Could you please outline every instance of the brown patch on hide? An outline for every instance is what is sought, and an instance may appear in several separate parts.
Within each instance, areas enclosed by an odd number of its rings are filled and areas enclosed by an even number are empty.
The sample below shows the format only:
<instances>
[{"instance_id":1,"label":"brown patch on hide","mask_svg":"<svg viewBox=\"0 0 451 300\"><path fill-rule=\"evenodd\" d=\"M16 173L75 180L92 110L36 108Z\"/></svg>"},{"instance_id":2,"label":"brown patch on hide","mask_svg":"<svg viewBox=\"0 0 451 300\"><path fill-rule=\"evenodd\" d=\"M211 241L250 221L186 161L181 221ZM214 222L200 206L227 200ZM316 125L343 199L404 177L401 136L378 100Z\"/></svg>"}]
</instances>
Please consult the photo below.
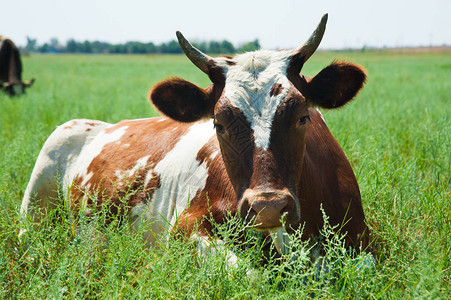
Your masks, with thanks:
<instances>
[{"instance_id":1,"label":"brown patch on hide","mask_svg":"<svg viewBox=\"0 0 451 300\"><path fill-rule=\"evenodd\" d=\"M201 235L211 235L212 226L211 219L218 223L223 223L229 212L233 215L236 213L236 202L235 193L228 177L220 152L212 160L211 155L219 150L219 145L216 137L212 137L201 149L198 153L197 158L199 164L206 163L208 170L208 175L205 187L203 190L197 192L195 196L190 202L189 206L179 217L173 231L175 235L181 234L189 236L196 227Z\"/></svg>"},{"instance_id":2,"label":"brown patch on hide","mask_svg":"<svg viewBox=\"0 0 451 300\"><path fill-rule=\"evenodd\" d=\"M117 130L126 127L125 132L119 140L106 144L98 156L93 159L89 165L86 174L91 177L87 180L79 175L75 178L71 196L76 206L83 197L88 197L88 205L96 204L99 208L105 200L111 201L111 213L124 213L119 207L132 207L141 202L146 202L150 200L155 189L160 186L160 177L153 173L149 183L144 187L145 180L154 166L164 158L167 153L171 151L180 138L189 130L190 124L177 123L169 119L154 118L152 119L123 121L105 130L105 134L110 134ZM150 156L144 166L133 171L138 161L146 156ZM122 147L128 143L131 147Z\"/></svg>"}]
</instances>

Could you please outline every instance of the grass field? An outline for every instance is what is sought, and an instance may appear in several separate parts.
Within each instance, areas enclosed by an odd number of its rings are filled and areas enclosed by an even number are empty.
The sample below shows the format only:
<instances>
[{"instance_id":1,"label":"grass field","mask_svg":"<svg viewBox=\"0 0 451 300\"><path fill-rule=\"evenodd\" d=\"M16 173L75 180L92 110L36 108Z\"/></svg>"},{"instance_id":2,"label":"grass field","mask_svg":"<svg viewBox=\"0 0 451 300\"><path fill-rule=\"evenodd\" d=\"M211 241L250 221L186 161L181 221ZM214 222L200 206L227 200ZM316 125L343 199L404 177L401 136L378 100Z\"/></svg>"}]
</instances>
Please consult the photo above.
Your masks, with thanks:
<instances>
[{"instance_id":1,"label":"grass field","mask_svg":"<svg viewBox=\"0 0 451 300\"><path fill-rule=\"evenodd\" d=\"M345 58L365 66L369 76L368 83L357 99L340 111L323 111L326 122L350 160L360 185L367 221L374 234L378 263L375 269L362 271L352 266L356 261L341 249L336 236L327 239L332 248L330 260L337 262L329 273L318 276L299 251L298 260L280 259L263 268L255 267L250 275L247 266L259 252L252 247L242 252L243 264L234 269L225 268L223 255L206 261L193 257L189 242L175 241L163 249L143 250L137 234L130 234L126 225L103 226L100 214L90 227L82 220L74 225L66 212L61 212L58 219L43 229L32 233L30 247L25 251L18 243L17 236L20 226L18 214L22 197L36 158L43 143L56 126L74 118L89 118L112 122L127 119L155 116L155 112L145 99L151 85L169 76L176 75L205 87L209 84L208 78L182 56L32 56L23 58L25 70L24 79L36 76L36 82L24 96L12 98L0 93L0 298L234 298L282 298L315 297L335 299L340 298L407 298L446 299L451 297L451 53L422 54L346 53L321 52L314 55L304 68L303 73L311 77L335 58ZM101 233L101 238L88 240L75 233L75 227ZM301 242L298 249L309 250Z\"/></svg>"}]
</instances>

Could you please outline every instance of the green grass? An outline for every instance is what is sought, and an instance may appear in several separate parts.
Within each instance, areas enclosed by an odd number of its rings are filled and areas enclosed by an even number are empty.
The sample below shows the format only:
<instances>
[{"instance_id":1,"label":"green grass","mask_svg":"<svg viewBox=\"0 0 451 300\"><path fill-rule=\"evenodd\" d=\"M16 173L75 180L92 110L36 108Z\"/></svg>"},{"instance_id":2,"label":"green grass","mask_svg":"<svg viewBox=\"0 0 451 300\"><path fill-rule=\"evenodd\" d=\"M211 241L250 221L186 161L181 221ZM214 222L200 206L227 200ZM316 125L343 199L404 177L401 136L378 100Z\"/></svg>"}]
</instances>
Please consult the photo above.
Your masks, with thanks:
<instances>
[{"instance_id":1,"label":"green grass","mask_svg":"<svg viewBox=\"0 0 451 300\"><path fill-rule=\"evenodd\" d=\"M312 76L335 58L347 58L366 67L369 76L368 83L357 99L339 111L324 111L326 122L351 161L360 185L363 204L368 223L374 234L378 261L377 269L360 271L354 267L356 260L343 251L338 237L330 236L326 240L334 251L330 251L331 272L320 276L306 261L310 248L299 241L296 259L274 259L264 268L249 268L260 256L258 242L237 251L242 259L236 268L226 268L224 254L205 260L196 256L191 244L182 240L174 241L164 248L143 250L138 234L130 234L127 225L113 222L107 226L103 225L101 212L92 222L70 220L68 212L61 208L58 217L49 218L47 226L30 234L31 245L26 251L18 245L17 234L20 228L18 213L22 197L36 158L43 143L56 126L72 118L89 118L112 122L127 119L154 116L157 112L146 102L146 94L151 86L166 77L177 75L204 87L209 84L208 78L182 56L24 56L24 80L35 76L37 80L25 96L10 98L0 93L0 298L232 298L296 298L300 297L341 298L449 298L451 294L451 119L451 53L390 55L385 53L338 53L324 52L314 55L304 68L303 74ZM234 222L217 230L227 230L226 226L241 226ZM249 235L248 239L256 239L257 235Z\"/></svg>"}]
</instances>

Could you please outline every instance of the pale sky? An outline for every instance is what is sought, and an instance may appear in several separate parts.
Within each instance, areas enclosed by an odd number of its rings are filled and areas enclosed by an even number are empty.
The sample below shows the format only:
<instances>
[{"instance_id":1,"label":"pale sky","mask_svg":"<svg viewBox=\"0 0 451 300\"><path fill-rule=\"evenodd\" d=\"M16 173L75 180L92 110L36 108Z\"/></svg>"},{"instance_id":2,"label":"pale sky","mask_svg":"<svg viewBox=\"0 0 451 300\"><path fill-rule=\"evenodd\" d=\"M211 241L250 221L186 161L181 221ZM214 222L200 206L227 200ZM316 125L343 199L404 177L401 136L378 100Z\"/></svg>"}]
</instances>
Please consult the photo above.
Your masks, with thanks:
<instances>
[{"instance_id":1,"label":"pale sky","mask_svg":"<svg viewBox=\"0 0 451 300\"><path fill-rule=\"evenodd\" d=\"M56 0L0 0L0 35L5 35L13 39L17 45L25 46L27 37L36 38L40 45L54 37L65 44L68 39L73 38L78 41L97 40L113 43L122 43L128 41L154 42L158 44L175 39L175 31L180 30L191 41L230 40L235 46L258 38L263 48L270 49L296 47L304 42L314 29L324 13L330 13L325 35L321 45L322 49L370 46L383 47L446 45L451 45L451 0L378 0L374 1L356 0L261 0L257 1L233 0L216 1L210 0L160 0L156 1L122 0L78 0L74 1Z\"/></svg>"}]
</instances>

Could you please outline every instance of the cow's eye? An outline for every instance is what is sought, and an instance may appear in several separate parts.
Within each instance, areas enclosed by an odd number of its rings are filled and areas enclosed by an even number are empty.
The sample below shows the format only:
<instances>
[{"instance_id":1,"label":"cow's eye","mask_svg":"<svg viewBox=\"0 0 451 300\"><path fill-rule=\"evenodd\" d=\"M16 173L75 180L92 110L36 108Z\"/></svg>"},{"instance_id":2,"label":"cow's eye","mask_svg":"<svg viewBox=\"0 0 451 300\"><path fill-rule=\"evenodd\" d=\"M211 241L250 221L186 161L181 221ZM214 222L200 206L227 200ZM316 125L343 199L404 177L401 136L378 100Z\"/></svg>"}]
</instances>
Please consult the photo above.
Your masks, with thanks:
<instances>
[{"instance_id":1,"label":"cow's eye","mask_svg":"<svg viewBox=\"0 0 451 300\"><path fill-rule=\"evenodd\" d=\"M225 132L225 128L221 125L217 123L214 123L214 127L216 130L217 134L223 134Z\"/></svg>"},{"instance_id":2,"label":"cow's eye","mask_svg":"<svg viewBox=\"0 0 451 300\"><path fill-rule=\"evenodd\" d=\"M309 115L301 117L298 121L298 125L297 123L298 126L303 125L307 123L307 120L311 121L310 120L310 119Z\"/></svg>"}]
</instances>

